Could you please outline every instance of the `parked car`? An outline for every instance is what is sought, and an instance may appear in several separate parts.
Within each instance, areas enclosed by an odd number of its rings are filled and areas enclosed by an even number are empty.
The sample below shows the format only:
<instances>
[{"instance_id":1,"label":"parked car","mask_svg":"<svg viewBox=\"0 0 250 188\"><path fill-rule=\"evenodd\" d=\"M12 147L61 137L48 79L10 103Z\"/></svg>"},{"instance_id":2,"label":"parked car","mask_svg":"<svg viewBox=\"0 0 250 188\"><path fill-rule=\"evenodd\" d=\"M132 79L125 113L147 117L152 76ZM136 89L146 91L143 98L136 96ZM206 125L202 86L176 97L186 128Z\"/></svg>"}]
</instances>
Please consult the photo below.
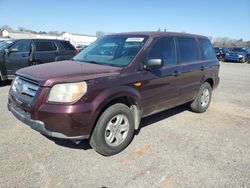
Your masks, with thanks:
<instances>
[{"instance_id":1,"label":"parked car","mask_svg":"<svg viewBox=\"0 0 250 188\"><path fill-rule=\"evenodd\" d=\"M216 53L216 56L218 60L224 62L225 61L225 57L226 53L229 53L230 51L228 48L224 47L215 47L214 49Z\"/></svg>"},{"instance_id":2,"label":"parked car","mask_svg":"<svg viewBox=\"0 0 250 188\"><path fill-rule=\"evenodd\" d=\"M246 58L249 53L250 55L250 48L248 47L236 47L234 48L230 51L231 52L226 53L225 57L225 61L236 61L241 63L245 63L246 62Z\"/></svg>"},{"instance_id":3,"label":"parked car","mask_svg":"<svg viewBox=\"0 0 250 188\"><path fill-rule=\"evenodd\" d=\"M84 139L89 139L90 145L100 154L108 156L116 154L126 148L133 138L135 129L139 128L141 118L188 102L194 112L202 113L206 111L210 103L213 89L217 87L219 80L218 74L219 70L219 64L210 41L207 37L183 33L153 32L138 32L136 33L124 33L105 36L97 41L77 55L72 60L29 67L17 71L16 76L9 91L8 108L16 118L42 134L53 137L78 141Z\"/></svg>"},{"instance_id":4,"label":"parked car","mask_svg":"<svg viewBox=\"0 0 250 188\"><path fill-rule=\"evenodd\" d=\"M15 73L18 69L33 65L51 62L64 60L68 60L75 56L79 52L67 41L60 40L44 39L21 39L17 40L10 40L4 41L0 43L0 81L2 80L13 79Z\"/></svg>"}]
</instances>

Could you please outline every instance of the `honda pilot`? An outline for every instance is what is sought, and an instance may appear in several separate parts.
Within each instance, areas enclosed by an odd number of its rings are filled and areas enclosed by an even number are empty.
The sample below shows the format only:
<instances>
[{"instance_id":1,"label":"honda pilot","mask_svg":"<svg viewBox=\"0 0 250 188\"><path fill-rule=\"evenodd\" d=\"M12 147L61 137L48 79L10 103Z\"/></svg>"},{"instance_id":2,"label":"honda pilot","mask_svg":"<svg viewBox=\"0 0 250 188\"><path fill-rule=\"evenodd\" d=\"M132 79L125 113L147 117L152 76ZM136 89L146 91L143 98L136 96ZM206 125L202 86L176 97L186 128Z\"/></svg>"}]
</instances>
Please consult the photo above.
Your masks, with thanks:
<instances>
[{"instance_id":1,"label":"honda pilot","mask_svg":"<svg viewBox=\"0 0 250 188\"><path fill-rule=\"evenodd\" d=\"M193 111L199 113L205 112L208 108L212 97L212 92L217 86L219 82L219 64L210 41L207 37L183 33L159 32L138 32L134 33L122 33L105 36L92 44L77 55L71 60L33 66L18 70L10 88L8 102L8 109L15 117L35 130L47 136L76 141L88 139L91 146L99 153L106 156L117 154L126 148L133 139L135 130L139 128L142 118L176 106L188 103Z\"/></svg>"}]
</instances>

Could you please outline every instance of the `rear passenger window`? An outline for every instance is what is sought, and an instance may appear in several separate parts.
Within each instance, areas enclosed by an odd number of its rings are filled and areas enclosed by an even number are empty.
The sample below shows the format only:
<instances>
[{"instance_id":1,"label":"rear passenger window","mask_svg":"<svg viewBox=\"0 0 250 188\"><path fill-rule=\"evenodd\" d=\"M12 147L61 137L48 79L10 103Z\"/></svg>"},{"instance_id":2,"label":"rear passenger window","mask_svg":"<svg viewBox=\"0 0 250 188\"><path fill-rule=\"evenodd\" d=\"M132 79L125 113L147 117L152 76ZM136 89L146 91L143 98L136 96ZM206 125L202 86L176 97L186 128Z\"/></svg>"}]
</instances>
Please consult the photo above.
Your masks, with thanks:
<instances>
[{"instance_id":1,"label":"rear passenger window","mask_svg":"<svg viewBox=\"0 0 250 188\"><path fill-rule=\"evenodd\" d=\"M51 42L49 41L50 42L44 41L46 42L42 42L38 41L40 42L35 42L36 51L55 51L57 49L54 43L55 42Z\"/></svg>"},{"instance_id":2,"label":"rear passenger window","mask_svg":"<svg viewBox=\"0 0 250 188\"><path fill-rule=\"evenodd\" d=\"M70 42L65 41L61 41L61 43L64 49L67 50L73 51L76 49L73 47L74 46L69 43Z\"/></svg>"},{"instance_id":3,"label":"rear passenger window","mask_svg":"<svg viewBox=\"0 0 250 188\"><path fill-rule=\"evenodd\" d=\"M162 59L165 65L171 65L176 64L175 53L175 49L174 40L172 37L168 37L166 38L162 38L157 41L151 48L148 57L148 59Z\"/></svg>"},{"instance_id":4,"label":"rear passenger window","mask_svg":"<svg viewBox=\"0 0 250 188\"><path fill-rule=\"evenodd\" d=\"M198 60L199 58L199 56L196 41L194 38L189 38L180 37L176 38L176 39L178 47L178 61L181 63L186 63Z\"/></svg>"},{"instance_id":5,"label":"rear passenger window","mask_svg":"<svg viewBox=\"0 0 250 188\"><path fill-rule=\"evenodd\" d=\"M216 59L215 53L212 46L211 42L207 39L199 39L199 43L201 50L202 56L203 54L203 59L206 60Z\"/></svg>"}]
</instances>

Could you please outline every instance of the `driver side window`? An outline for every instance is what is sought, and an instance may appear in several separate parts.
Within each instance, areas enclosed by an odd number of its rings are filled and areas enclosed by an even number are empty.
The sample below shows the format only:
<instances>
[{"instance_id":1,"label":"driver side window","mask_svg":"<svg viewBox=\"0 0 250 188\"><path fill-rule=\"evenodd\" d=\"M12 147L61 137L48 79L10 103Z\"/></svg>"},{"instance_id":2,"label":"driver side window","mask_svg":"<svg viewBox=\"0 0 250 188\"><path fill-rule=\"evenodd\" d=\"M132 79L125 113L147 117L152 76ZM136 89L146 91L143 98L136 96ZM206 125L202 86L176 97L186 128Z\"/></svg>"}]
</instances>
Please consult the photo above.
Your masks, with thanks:
<instances>
[{"instance_id":1,"label":"driver side window","mask_svg":"<svg viewBox=\"0 0 250 188\"><path fill-rule=\"evenodd\" d=\"M30 41L26 40L22 40L17 42L10 48L10 51L21 52L30 52L30 46L31 48Z\"/></svg>"},{"instance_id":2,"label":"driver side window","mask_svg":"<svg viewBox=\"0 0 250 188\"><path fill-rule=\"evenodd\" d=\"M173 37L165 37L167 38L162 38L158 39L158 40L151 48L148 57L148 59L162 59L165 65L172 65L176 64L175 52L175 48L174 41Z\"/></svg>"}]
</instances>

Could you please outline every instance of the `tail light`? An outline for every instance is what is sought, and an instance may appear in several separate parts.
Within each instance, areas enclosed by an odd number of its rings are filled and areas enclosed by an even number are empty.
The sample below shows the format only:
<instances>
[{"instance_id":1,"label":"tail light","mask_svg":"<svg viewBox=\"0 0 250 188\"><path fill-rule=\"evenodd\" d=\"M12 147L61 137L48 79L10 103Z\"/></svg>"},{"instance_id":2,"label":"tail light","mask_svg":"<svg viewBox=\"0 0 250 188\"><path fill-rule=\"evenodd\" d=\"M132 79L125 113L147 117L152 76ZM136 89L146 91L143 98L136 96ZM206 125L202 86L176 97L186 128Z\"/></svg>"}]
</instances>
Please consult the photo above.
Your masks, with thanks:
<instances>
[{"instance_id":1,"label":"tail light","mask_svg":"<svg viewBox=\"0 0 250 188\"><path fill-rule=\"evenodd\" d=\"M73 55L77 55L79 52L79 51L75 49L73 52Z\"/></svg>"}]
</instances>

